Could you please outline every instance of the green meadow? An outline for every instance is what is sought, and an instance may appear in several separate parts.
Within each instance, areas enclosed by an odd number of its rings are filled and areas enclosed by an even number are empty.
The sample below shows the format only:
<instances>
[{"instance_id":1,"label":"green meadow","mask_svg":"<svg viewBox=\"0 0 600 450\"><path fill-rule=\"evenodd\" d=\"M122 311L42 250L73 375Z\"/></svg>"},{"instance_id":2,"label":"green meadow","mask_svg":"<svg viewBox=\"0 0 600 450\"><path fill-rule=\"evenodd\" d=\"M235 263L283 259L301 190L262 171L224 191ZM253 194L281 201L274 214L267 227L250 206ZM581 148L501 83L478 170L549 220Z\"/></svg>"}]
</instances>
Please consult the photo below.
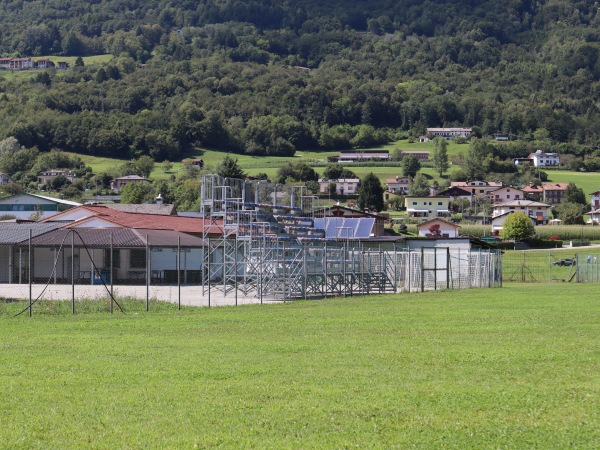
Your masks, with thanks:
<instances>
[{"instance_id":1,"label":"green meadow","mask_svg":"<svg viewBox=\"0 0 600 450\"><path fill-rule=\"evenodd\" d=\"M35 317L12 317L22 303L0 303L0 448L205 448L209 447L312 448L598 448L600 441L600 315L596 284L532 284L492 289L330 299L321 301L177 311L163 307L147 314L129 306L126 313L92 312L68 315L68 307L39 306Z\"/></svg>"}]
</instances>

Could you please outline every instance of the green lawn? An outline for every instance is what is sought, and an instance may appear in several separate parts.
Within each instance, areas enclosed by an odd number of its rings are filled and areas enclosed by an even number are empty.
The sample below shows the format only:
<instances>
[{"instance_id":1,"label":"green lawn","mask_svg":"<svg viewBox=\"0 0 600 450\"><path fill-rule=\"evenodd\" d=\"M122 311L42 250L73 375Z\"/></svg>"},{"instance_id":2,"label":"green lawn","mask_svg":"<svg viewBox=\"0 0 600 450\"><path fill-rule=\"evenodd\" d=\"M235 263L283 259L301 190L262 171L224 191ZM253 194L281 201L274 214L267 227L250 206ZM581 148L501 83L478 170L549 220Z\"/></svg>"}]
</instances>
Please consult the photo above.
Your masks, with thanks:
<instances>
[{"instance_id":1,"label":"green lawn","mask_svg":"<svg viewBox=\"0 0 600 450\"><path fill-rule=\"evenodd\" d=\"M600 175L596 172L576 172L565 170L547 170L546 172L549 178L549 182L562 183L567 183L571 182L575 183L577 187L582 188L586 196L593 192L600 190Z\"/></svg>"},{"instance_id":2,"label":"green lawn","mask_svg":"<svg viewBox=\"0 0 600 450\"><path fill-rule=\"evenodd\" d=\"M0 331L0 448L203 448L207 447L318 448L597 448L600 441L600 312L596 285L552 284L509 285L500 289L364 297L260 306L118 314L97 313L9 318L21 305L3 304Z\"/></svg>"}]
</instances>

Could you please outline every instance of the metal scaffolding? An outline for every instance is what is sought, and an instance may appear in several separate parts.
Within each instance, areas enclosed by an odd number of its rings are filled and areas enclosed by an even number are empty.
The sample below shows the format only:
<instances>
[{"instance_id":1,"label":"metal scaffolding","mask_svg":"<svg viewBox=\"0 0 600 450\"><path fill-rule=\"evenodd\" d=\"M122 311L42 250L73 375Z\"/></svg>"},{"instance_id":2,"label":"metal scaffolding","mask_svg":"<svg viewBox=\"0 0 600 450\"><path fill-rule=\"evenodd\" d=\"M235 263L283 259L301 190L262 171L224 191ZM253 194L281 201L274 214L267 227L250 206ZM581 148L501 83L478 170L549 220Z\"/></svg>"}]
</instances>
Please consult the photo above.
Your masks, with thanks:
<instances>
[{"instance_id":1,"label":"metal scaffolding","mask_svg":"<svg viewBox=\"0 0 600 450\"><path fill-rule=\"evenodd\" d=\"M501 255L495 251L462 252L445 248L427 248L409 251L395 243L384 245L357 240L351 229L337 229L334 238L327 237L324 230L315 228L315 218L324 214L317 197L309 195L305 186L289 186L221 177L217 175L203 175L201 194L201 210L204 220L202 235L204 243L203 261L205 270L203 274L203 294L210 296L214 292L224 296L235 295L254 296L262 301L303 299L318 297L479 287L495 287L501 285Z\"/></svg>"}]
</instances>

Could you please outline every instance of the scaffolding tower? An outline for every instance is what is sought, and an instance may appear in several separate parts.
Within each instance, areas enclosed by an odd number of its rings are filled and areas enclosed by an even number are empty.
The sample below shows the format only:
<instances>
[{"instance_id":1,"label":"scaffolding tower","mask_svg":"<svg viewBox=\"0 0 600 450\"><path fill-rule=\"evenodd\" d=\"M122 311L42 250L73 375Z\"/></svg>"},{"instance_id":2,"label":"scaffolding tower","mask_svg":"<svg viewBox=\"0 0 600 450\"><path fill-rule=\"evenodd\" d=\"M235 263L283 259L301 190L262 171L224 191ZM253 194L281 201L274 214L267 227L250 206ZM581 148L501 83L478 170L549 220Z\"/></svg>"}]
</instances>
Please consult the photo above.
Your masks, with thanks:
<instances>
[{"instance_id":1,"label":"scaffolding tower","mask_svg":"<svg viewBox=\"0 0 600 450\"><path fill-rule=\"evenodd\" d=\"M335 237L327 237L324 229L315 228L315 219L326 215L317 197L309 194L306 186L290 186L222 177L214 175L203 175L201 191L201 210L203 218L203 295L217 293L224 296L236 295L252 296L264 301L274 300L283 301L321 297L475 287L493 287L501 284L500 253L489 252L461 254L449 249L422 249L418 251L408 251L394 243L392 249L366 243L356 238L354 229L342 226L335 230Z\"/></svg>"}]
</instances>

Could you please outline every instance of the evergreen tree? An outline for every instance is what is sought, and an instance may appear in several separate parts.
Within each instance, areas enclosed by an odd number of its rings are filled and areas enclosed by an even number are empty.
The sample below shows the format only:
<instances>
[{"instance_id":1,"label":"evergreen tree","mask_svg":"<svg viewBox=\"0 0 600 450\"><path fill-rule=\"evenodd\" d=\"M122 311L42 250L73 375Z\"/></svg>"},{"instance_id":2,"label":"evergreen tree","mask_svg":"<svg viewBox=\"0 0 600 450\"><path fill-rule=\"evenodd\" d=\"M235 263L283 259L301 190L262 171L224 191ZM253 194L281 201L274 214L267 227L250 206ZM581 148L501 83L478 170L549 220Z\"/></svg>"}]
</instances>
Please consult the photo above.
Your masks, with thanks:
<instances>
[{"instance_id":1,"label":"evergreen tree","mask_svg":"<svg viewBox=\"0 0 600 450\"><path fill-rule=\"evenodd\" d=\"M367 209L371 211L382 211L384 208L384 203L383 196L384 190L378 178L371 172L362 180L358 191L358 205L359 209L363 210Z\"/></svg>"},{"instance_id":2,"label":"evergreen tree","mask_svg":"<svg viewBox=\"0 0 600 450\"><path fill-rule=\"evenodd\" d=\"M217 167L216 173L220 176L226 178L230 178L245 179L247 175L238 165L238 160L232 158L227 154L225 157Z\"/></svg>"},{"instance_id":3,"label":"evergreen tree","mask_svg":"<svg viewBox=\"0 0 600 450\"><path fill-rule=\"evenodd\" d=\"M449 167L448 153L447 151L448 143L446 139L442 137L437 136L434 141L433 159L433 163L434 167L441 177L443 173L447 171Z\"/></svg>"}]
</instances>

